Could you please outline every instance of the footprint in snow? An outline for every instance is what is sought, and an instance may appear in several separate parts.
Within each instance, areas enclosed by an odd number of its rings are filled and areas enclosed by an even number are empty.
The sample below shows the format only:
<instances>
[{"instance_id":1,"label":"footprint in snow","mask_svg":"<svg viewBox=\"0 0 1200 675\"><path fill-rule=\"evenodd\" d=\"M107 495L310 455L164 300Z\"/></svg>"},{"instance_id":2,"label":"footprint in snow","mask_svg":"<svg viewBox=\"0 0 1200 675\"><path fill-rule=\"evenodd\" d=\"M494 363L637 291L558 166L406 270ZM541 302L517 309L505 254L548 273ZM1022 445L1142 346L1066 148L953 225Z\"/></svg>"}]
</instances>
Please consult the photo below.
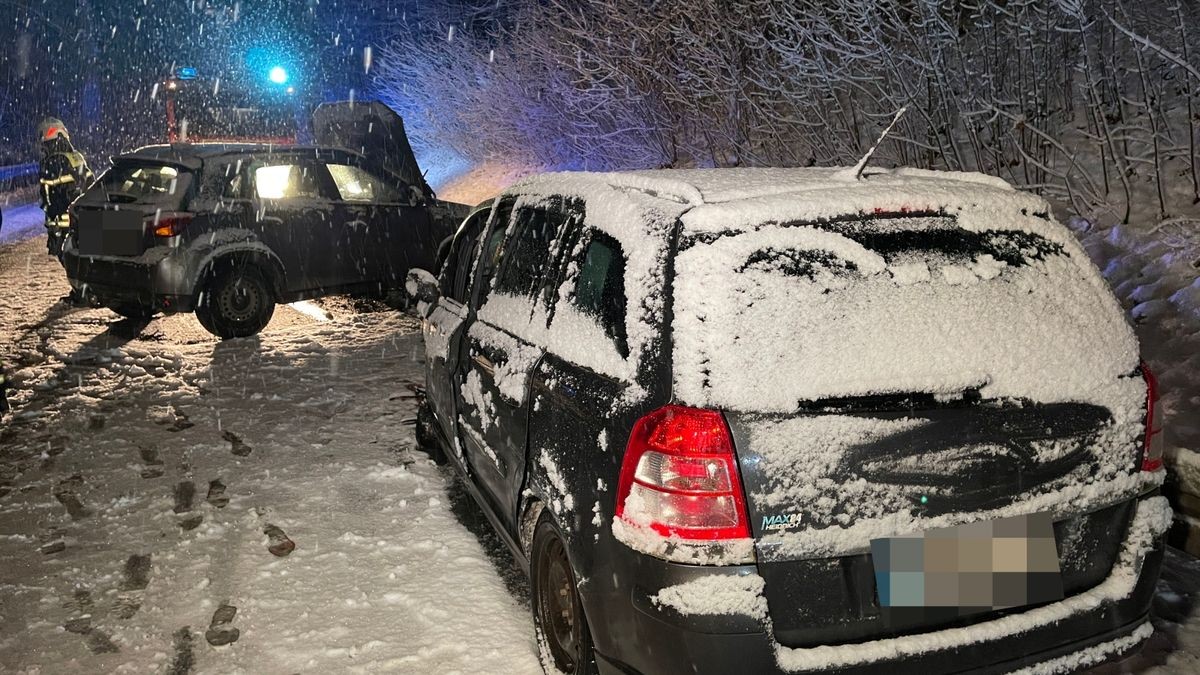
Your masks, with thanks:
<instances>
[{"instance_id":1,"label":"footprint in snow","mask_svg":"<svg viewBox=\"0 0 1200 675\"><path fill-rule=\"evenodd\" d=\"M144 463L148 465L161 465L163 464L158 451L156 448L151 448L139 447L139 453L141 458Z\"/></svg>"},{"instance_id":2,"label":"footprint in snow","mask_svg":"<svg viewBox=\"0 0 1200 675\"><path fill-rule=\"evenodd\" d=\"M125 619L132 618L141 607L144 589L148 587L152 564L150 554L136 554L131 556L126 560L123 570L121 585L121 591L118 595L114 607L114 611L118 618Z\"/></svg>"},{"instance_id":3,"label":"footprint in snow","mask_svg":"<svg viewBox=\"0 0 1200 675\"><path fill-rule=\"evenodd\" d=\"M173 509L174 513L179 514L188 512L192 510L192 504L195 493L195 485L191 480L178 483L174 490L174 505Z\"/></svg>"},{"instance_id":4,"label":"footprint in snow","mask_svg":"<svg viewBox=\"0 0 1200 675\"><path fill-rule=\"evenodd\" d=\"M225 440L230 442L232 446L231 452L236 456L247 456L251 454L252 448L247 444L238 436L232 432L226 430L222 432L222 436Z\"/></svg>"},{"instance_id":5,"label":"footprint in snow","mask_svg":"<svg viewBox=\"0 0 1200 675\"><path fill-rule=\"evenodd\" d=\"M187 675L194 664L193 638L189 627L185 626L176 631L173 635L173 656L167 671L168 675Z\"/></svg>"},{"instance_id":6,"label":"footprint in snow","mask_svg":"<svg viewBox=\"0 0 1200 675\"><path fill-rule=\"evenodd\" d=\"M225 496L226 487L219 478L214 480L210 481L206 498L207 502L216 508L224 508L229 502L229 497Z\"/></svg>"},{"instance_id":7,"label":"footprint in snow","mask_svg":"<svg viewBox=\"0 0 1200 675\"><path fill-rule=\"evenodd\" d=\"M69 478L59 482L54 492L54 496L66 509L72 520L79 520L91 516L91 511L84 507L76 492L84 485L82 475L76 474Z\"/></svg>"},{"instance_id":8,"label":"footprint in snow","mask_svg":"<svg viewBox=\"0 0 1200 675\"><path fill-rule=\"evenodd\" d=\"M281 528L272 524L267 524L263 531L269 538L268 547L269 552L278 557L287 557L296 547L295 543L291 540Z\"/></svg>"},{"instance_id":9,"label":"footprint in snow","mask_svg":"<svg viewBox=\"0 0 1200 675\"><path fill-rule=\"evenodd\" d=\"M205 632L205 637L209 644L215 646L223 646L236 641L240 636L240 630L230 625L237 614L237 608L228 604L222 604L214 613L209 629Z\"/></svg>"},{"instance_id":10,"label":"footprint in snow","mask_svg":"<svg viewBox=\"0 0 1200 675\"><path fill-rule=\"evenodd\" d=\"M87 648L94 654L115 653L119 652L119 648L112 641L108 635L92 627L90 617L81 617L67 621L63 626L64 630L84 637Z\"/></svg>"},{"instance_id":11,"label":"footprint in snow","mask_svg":"<svg viewBox=\"0 0 1200 675\"><path fill-rule=\"evenodd\" d=\"M140 448L139 453L143 463L146 465L142 470L140 474L143 479L150 479L160 477L164 475L163 463L157 450L153 448Z\"/></svg>"}]
</instances>

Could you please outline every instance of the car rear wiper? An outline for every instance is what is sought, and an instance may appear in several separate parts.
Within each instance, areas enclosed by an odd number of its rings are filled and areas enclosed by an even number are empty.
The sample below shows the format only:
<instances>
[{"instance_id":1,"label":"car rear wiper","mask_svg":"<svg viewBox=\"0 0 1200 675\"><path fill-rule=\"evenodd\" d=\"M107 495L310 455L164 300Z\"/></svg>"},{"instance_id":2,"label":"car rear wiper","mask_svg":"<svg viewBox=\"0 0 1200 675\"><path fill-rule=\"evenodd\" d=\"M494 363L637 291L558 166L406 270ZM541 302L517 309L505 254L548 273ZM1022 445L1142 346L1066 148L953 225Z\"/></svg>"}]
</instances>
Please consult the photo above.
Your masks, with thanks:
<instances>
[{"instance_id":1,"label":"car rear wiper","mask_svg":"<svg viewBox=\"0 0 1200 675\"><path fill-rule=\"evenodd\" d=\"M106 193L108 202L113 203L131 203L137 201L137 196L129 193L113 191Z\"/></svg>"},{"instance_id":2,"label":"car rear wiper","mask_svg":"<svg viewBox=\"0 0 1200 675\"><path fill-rule=\"evenodd\" d=\"M925 410L943 408L969 407L979 404L982 399L980 391L982 384L977 386L964 389L952 395L941 395L925 392L905 392L842 397L832 397L815 400L800 401L797 412L887 412L909 410Z\"/></svg>"}]
</instances>

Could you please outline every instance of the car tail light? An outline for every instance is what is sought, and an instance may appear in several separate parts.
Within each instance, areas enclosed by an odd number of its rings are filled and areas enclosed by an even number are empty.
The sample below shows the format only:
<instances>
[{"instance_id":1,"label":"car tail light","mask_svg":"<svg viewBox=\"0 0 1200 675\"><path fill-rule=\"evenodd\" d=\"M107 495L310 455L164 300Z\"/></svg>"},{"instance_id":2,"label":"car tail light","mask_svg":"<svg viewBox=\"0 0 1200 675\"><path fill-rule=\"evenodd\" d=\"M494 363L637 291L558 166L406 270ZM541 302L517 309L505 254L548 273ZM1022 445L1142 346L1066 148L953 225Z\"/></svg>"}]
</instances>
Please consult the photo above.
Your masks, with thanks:
<instances>
[{"instance_id":1,"label":"car tail light","mask_svg":"<svg viewBox=\"0 0 1200 675\"><path fill-rule=\"evenodd\" d=\"M1155 471L1163 467L1163 427L1164 421L1157 380L1147 364L1142 361L1140 368L1147 387L1144 447L1143 445L1142 471Z\"/></svg>"},{"instance_id":2,"label":"car tail light","mask_svg":"<svg viewBox=\"0 0 1200 675\"><path fill-rule=\"evenodd\" d=\"M182 233L193 218L193 214L172 214L165 216L161 216L154 222L153 232L156 237L173 237Z\"/></svg>"},{"instance_id":3,"label":"car tail light","mask_svg":"<svg viewBox=\"0 0 1200 675\"><path fill-rule=\"evenodd\" d=\"M663 535L685 539L709 541L750 537L746 505L730 433L722 413L715 411L668 405L650 413L635 423L626 449L617 493L616 516L634 525L648 526Z\"/></svg>"}]
</instances>

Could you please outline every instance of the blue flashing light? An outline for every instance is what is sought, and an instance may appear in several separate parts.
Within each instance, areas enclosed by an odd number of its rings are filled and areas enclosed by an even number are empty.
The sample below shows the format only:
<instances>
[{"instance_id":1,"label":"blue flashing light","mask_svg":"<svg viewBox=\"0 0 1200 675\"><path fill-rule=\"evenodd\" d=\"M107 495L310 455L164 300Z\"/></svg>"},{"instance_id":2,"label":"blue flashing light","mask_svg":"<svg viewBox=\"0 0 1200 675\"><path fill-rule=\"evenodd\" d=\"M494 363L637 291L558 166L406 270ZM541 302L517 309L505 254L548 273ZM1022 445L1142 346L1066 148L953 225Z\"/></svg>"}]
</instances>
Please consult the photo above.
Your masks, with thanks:
<instances>
[{"instance_id":1,"label":"blue flashing light","mask_svg":"<svg viewBox=\"0 0 1200 675\"><path fill-rule=\"evenodd\" d=\"M282 85L288 81L289 76L286 70L280 66L274 66L270 71L268 76L271 82Z\"/></svg>"},{"instance_id":2,"label":"blue flashing light","mask_svg":"<svg viewBox=\"0 0 1200 675\"><path fill-rule=\"evenodd\" d=\"M194 67L180 67L176 69L175 75L177 79L184 80L192 80L198 78L198 70Z\"/></svg>"}]
</instances>

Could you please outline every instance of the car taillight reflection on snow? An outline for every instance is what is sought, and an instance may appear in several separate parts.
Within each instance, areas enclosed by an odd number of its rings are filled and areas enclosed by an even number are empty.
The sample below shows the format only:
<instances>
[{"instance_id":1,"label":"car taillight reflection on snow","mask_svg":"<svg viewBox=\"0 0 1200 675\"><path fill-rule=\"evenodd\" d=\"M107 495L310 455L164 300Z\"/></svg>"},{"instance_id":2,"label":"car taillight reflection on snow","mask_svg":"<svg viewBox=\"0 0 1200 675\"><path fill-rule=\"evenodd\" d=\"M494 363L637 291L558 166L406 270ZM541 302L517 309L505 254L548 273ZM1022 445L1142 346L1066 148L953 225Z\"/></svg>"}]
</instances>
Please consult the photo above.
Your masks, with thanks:
<instances>
[{"instance_id":1,"label":"car taillight reflection on snow","mask_svg":"<svg viewBox=\"0 0 1200 675\"><path fill-rule=\"evenodd\" d=\"M746 507L730 433L724 417L717 411L668 405L650 413L638 421L632 431L623 462L617 497L616 515L634 524L647 526L664 535L688 539L709 541L750 537Z\"/></svg>"},{"instance_id":2,"label":"car taillight reflection on snow","mask_svg":"<svg viewBox=\"0 0 1200 675\"><path fill-rule=\"evenodd\" d=\"M1142 471L1156 471L1163 467L1163 426L1164 418L1158 388L1157 379L1146 363L1142 362L1140 366L1142 374L1147 386L1147 390L1144 445L1142 467Z\"/></svg>"}]
</instances>

